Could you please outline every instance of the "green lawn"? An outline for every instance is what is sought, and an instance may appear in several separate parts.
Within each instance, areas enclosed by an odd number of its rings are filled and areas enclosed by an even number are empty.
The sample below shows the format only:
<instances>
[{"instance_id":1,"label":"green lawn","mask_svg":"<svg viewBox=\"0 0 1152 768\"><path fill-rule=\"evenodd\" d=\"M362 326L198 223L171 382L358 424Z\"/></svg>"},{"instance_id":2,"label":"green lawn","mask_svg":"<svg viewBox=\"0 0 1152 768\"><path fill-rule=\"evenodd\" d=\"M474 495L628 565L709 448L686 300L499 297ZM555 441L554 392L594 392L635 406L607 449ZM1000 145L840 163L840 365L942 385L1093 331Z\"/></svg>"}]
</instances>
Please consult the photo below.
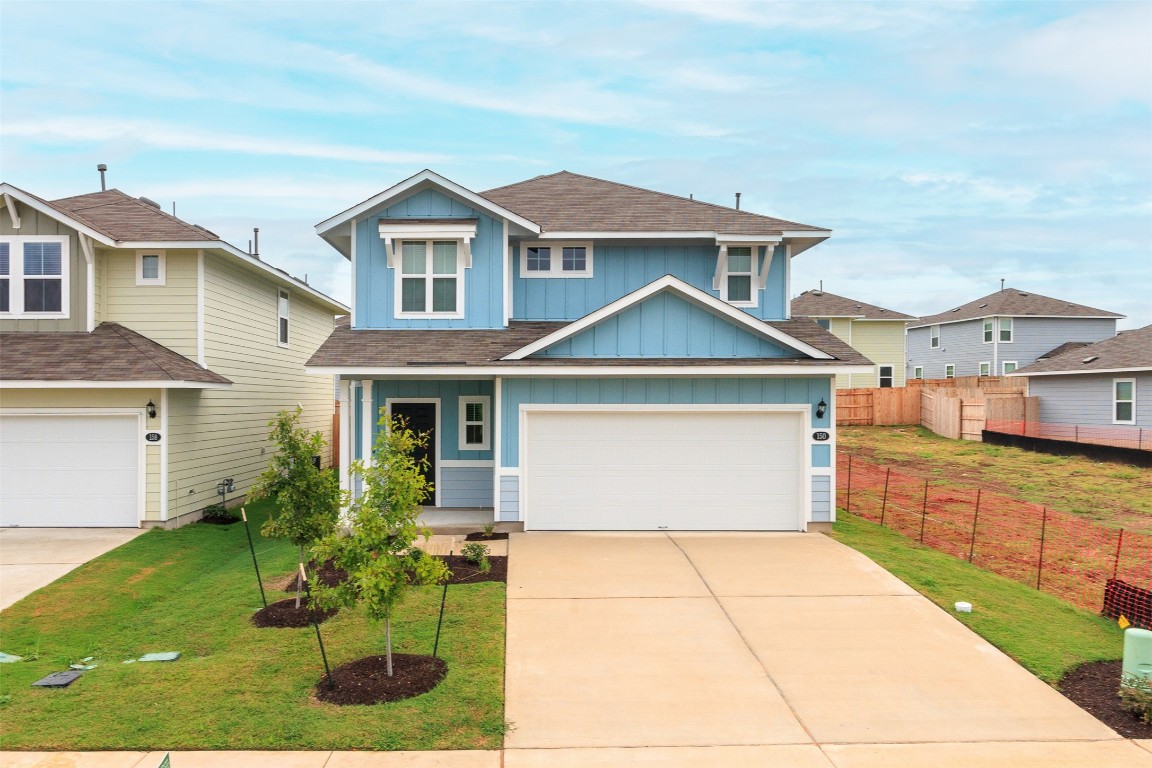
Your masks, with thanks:
<instances>
[{"instance_id":1,"label":"green lawn","mask_svg":"<svg viewBox=\"0 0 1152 768\"><path fill-rule=\"evenodd\" d=\"M832 534L834 538L864 554L924 595L1045 681L1054 684L1072 667L1087 661L1117 659L1122 656L1123 633L1114 622L1070 605L1059 599L998 575L980 569L962 560L918 544L886 528L840 510ZM973 603L974 609L969 615L954 612L954 603L961 600Z\"/></svg>"},{"instance_id":2,"label":"green lawn","mask_svg":"<svg viewBox=\"0 0 1152 768\"><path fill-rule=\"evenodd\" d=\"M503 738L504 584L490 583L450 587L439 654L448 664L448 676L434 691L407 701L381 705L340 707L315 701L311 692L324 673L313 629L256 629L248 619L261 605L242 524L224 527L196 524L173 531L153 531L80 568L0 614L0 651L39 659L0 666L0 747L7 749L85 750L208 749L475 749L500 747ZM410 591L392 625L395 652L431 653L442 588L430 587ZM343 612L320 626L332 666L383 652L383 631L356 612ZM249 506L264 583L283 580L295 566L294 546L258 537L263 508ZM65 690L32 689L32 681L91 655L100 665ZM147 652L179 650L184 655L174 663L121 663ZM289 595L269 590L269 602Z\"/></svg>"}]
</instances>

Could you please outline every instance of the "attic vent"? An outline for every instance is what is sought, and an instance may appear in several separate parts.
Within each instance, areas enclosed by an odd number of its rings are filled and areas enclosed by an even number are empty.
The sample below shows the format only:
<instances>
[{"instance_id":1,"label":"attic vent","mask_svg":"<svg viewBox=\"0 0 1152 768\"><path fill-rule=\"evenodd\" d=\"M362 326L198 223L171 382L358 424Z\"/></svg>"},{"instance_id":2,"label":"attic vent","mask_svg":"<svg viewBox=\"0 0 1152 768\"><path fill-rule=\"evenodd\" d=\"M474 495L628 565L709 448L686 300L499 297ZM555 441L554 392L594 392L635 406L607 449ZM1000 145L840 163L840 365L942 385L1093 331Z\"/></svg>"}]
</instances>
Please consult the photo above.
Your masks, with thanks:
<instances>
[{"instance_id":1,"label":"attic vent","mask_svg":"<svg viewBox=\"0 0 1152 768\"><path fill-rule=\"evenodd\" d=\"M138 200L159 210L162 210L160 205L155 201L143 196L139 196Z\"/></svg>"},{"instance_id":2,"label":"attic vent","mask_svg":"<svg viewBox=\"0 0 1152 768\"><path fill-rule=\"evenodd\" d=\"M1098 359L1098 356L1094 355L1085 358L1082 360L1082 364L1087 364L1092 362Z\"/></svg>"},{"instance_id":3,"label":"attic vent","mask_svg":"<svg viewBox=\"0 0 1152 768\"><path fill-rule=\"evenodd\" d=\"M984 308L988 306L986 303L984 304L980 304L978 308Z\"/></svg>"},{"instance_id":4,"label":"attic vent","mask_svg":"<svg viewBox=\"0 0 1152 768\"><path fill-rule=\"evenodd\" d=\"M1029 295L1029 294L1021 292L1018 295L1022 297L1028 297Z\"/></svg>"},{"instance_id":5,"label":"attic vent","mask_svg":"<svg viewBox=\"0 0 1152 768\"><path fill-rule=\"evenodd\" d=\"M956 312L960 311L960 310L959 306L958 308L954 308L951 312Z\"/></svg>"}]
</instances>

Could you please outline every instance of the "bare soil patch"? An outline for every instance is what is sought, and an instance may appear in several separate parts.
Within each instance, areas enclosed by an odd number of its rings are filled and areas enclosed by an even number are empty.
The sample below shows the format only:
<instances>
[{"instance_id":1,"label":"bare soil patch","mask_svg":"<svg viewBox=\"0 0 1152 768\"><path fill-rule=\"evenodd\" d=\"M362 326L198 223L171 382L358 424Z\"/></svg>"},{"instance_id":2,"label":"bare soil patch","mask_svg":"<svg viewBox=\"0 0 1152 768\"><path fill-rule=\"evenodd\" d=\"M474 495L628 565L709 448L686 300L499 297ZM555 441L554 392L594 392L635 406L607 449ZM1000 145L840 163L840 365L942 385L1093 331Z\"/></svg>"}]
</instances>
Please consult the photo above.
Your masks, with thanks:
<instances>
[{"instance_id":1,"label":"bare soil patch","mask_svg":"<svg viewBox=\"0 0 1152 768\"><path fill-rule=\"evenodd\" d=\"M251 619L254 625L261 628L273 627L280 628L297 628L309 626L313 622L312 611L308 605L307 600L302 600L300 609L295 607L295 598L290 598L272 603L254 613ZM335 609L315 611L315 619L320 624L337 613Z\"/></svg>"},{"instance_id":2,"label":"bare soil patch","mask_svg":"<svg viewBox=\"0 0 1152 768\"><path fill-rule=\"evenodd\" d=\"M331 671L333 685L330 689L327 676L322 676L316 685L316 697L322 701L340 705L368 705L402 700L418 696L435 688L446 677L447 665L443 660L432 656L394 653L392 657L393 663L393 676L387 675L387 658L383 655L365 657L345 664Z\"/></svg>"},{"instance_id":3,"label":"bare soil patch","mask_svg":"<svg viewBox=\"0 0 1152 768\"><path fill-rule=\"evenodd\" d=\"M1121 660L1088 662L1070 670L1060 682L1059 689L1066 697L1125 738L1152 739L1152 724L1143 723L1137 716L1121 708L1117 692L1120 686L1122 664Z\"/></svg>"},{"instance_id":4,"label":"bare soil patch","mask_svg":"<svg viewBox=\"0 0 1152 768\"><path fill-rule=\"evenodd\" d=\"M506 532L494 532L491 534L487 534L483 532L473 532L466 535L465 540L468 541L477 541L482 542L500 540L507 540L510 535Z\"/></svg>"},{"instance_id":5,"label":"bare soil patch","mask_svg":"<svg viewBox=\"0 0 1152 768\"><path fill-rule=\"evenodd\" d=\"M482 582L507 582L508 557L504 556L490 556L488 559L491 565L490 571L484 573L477 565L466 560L463 556L458 555L438 556L445 563L452 574L447 584L466 584Z\"/></svg>"}]
</instances>

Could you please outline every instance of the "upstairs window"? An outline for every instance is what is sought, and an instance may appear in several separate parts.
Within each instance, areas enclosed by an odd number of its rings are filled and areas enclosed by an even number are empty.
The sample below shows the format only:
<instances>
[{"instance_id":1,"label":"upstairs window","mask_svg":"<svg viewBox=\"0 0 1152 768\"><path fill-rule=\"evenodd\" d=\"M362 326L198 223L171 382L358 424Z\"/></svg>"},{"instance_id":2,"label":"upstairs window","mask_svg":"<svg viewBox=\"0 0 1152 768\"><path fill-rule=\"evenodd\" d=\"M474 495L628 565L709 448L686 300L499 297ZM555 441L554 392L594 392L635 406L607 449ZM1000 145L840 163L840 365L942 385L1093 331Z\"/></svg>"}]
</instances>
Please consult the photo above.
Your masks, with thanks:
<instances>
[{"instance_id":1,"label":"upstairs window","mask_svg":"<svg viewBox=\"0 0 1152 768\"><path fill-rule=\"evenodd\" d=\"M69 256L67 236L9 236L0 240L0 313L10 317L67 317L68 276Z\"/></svg>"},{"instance_id":2,"label":"upstairs window","mask_svg":"<svg viewBox=\"0 0 1152 768\"><path fill-rule=\"evenodd\" d=\"M489 396L464 396L459 399L460 418L459 445L459 450L487 450L490 446L489 434L490 430L490 417L489 412L490 400Z\"/></svg>"},{"instance_id":3,"label":"upstairs window","mask_svg":"<svg viewBox=\"0 0 1152 768\"><path fill-rule=\"evenodd\" d=\"M157 251L137 251L136 266L136 285L165 285L166 262L165 253Z\"/></svg>"},{"instance_id":4,"label":"upstairs window","mask_svg":"<svg viewBox=\"0 0 1152 768\"><path fill-rule=\"evenodd\" d=\"M930 348L940 348L940 328L937 324L930 327Z\"/></svg>"},{"instance_id":5,"label":"upstairs window","mask_svg":"<svg viewBox=\"0 0 1152 768\"><path fill-rule=\"evenodd\" d=\"M999 318L999 342L1013 342L1013 318Z\"/></svg>"},{"instance_id":6,"label":"upstairs window","mask_svg":"<svg viewBox=\"0 0 1152 768\"><path fill-rule=\"evenodd\" d=\"M1114 402L1113 423L1118 424L1135 424L1135 379L1113 379L1113 394Z\"/></svg>"},{"instance_id":7,"label":"upstairs window","mask_svg":"<svg viewBox=\"0 0 1152 768\"><path fill-rule=\"evenodd\" d=\"M732 304L754 306L753 297L754 262L751 247L728 247L727 252L727 273L722 298Z\"/></svg>"},{"instance_id":8,"label":"upstairs window","mask_svg":"<svg viewBox=\"0 0 1152 768\"><path fill-rule=\"evenodd\" d=\"M452 317L462 317L463 298L462 293L463 280L462 265L456 241L406 241L401 242L400 278L397 282L399 316Z\"/></svg>"},{"instance_id":9,"label":"upstairs window","mask_svg":"<svg viewBox=\"0 0 1152 768\"><path fill-rule=\"evenodd\" d=\"M830 330L830 319L825 318L821 318L816 320L817 324L821 327L826 330Z\"/></svg>"},{"instance_id":10,"label":"upstairs window","mask_svg":"<svg viewBox=\"0 0 1152 768\"><path fill-rule=\"evenodd\" d=\"M283 347L287 347L289 342L289 293L285 290L278 290L278 344Z\"/></svg>"},{"instance_id":11,"label":"upstairs window","mask_svg":"<svg viewBox=\"0 0 1152 768\"><path fill-rule=\"evenodd\" d=\"M524 243L521 248L521 273L523 277L534 278L592 278L592 247L590 243L557 243L548 244L536 243Z\"/></svg>"},{"instance_id":12,"label":"upstairs window","mask_svg":"<svg viewBox=\"0 0 1152 768\"><path fill-rule=\"evenodd\" d=\"M994 339L994 318L986 318L983 322L983 343L992 343Z\"/></svg>"}]
</instances>

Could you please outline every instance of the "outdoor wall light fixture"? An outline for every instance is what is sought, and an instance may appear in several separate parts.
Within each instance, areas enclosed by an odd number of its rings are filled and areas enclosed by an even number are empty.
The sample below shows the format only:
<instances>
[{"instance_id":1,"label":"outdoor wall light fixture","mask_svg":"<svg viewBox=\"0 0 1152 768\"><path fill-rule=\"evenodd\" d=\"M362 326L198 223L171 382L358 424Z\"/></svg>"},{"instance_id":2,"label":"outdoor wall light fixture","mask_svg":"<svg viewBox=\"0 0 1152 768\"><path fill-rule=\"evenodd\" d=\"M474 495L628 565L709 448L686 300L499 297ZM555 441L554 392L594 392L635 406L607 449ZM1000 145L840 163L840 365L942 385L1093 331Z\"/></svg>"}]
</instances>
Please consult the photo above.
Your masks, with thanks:
<instances>
[{"instance_id":1,"label":"outdoor wall light fixture","mask_svg":"<svg viewBox=\"0 0 1152 768\"><path fill-rule=\"evenodd\" d=\"M155 405L150 399L146 406L146 412L149 419L155 418L157 414L157 410Z\"/></svg>"},{"instance_id":2,"label":"outdoor wall light fixture","mask_svg":"<svg viewBox=\"0 0 1152 768\"><path fill-rule=\"evenodd\" d=\"M827 404L822 398L816 406L815 416L819 419L825 417L827 406Z\"/></svg>"}]
</instances>

